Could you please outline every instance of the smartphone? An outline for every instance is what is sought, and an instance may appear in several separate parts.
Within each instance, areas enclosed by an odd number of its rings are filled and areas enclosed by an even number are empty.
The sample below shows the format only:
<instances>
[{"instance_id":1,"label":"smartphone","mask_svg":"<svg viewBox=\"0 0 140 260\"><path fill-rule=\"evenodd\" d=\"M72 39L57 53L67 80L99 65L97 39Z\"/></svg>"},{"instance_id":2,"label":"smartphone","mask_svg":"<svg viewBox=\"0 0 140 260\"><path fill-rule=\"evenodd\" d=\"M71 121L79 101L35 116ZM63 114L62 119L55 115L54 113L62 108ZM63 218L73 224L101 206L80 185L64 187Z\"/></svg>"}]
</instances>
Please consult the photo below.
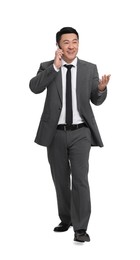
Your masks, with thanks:
<instances>
[{"instance_id":1,"label":"smartphone","mask_svg":"<svg viewBox=\"0 0 140 260\"><path fill-rule=\"evenodd\" d=\"M58 43L58 48L61 49L60 45ZM60 58L59 58L60 60L62 59Z\"/></svg>"}]
</instances>

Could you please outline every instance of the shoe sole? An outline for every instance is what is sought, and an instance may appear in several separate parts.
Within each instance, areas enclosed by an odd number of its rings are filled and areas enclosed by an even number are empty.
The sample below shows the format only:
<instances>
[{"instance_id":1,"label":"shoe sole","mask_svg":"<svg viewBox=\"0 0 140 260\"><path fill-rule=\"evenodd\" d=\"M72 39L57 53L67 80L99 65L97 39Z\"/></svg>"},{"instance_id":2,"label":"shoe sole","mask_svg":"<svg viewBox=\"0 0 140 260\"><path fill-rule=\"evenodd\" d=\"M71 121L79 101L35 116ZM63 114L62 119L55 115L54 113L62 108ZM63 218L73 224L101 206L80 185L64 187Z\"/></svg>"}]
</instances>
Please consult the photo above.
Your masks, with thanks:
<instances>
[{"instance_id":1,"label":"shoe sole","mask_svg":"<svg viewBox=\"0 0 140 260\"><path fill-rule=\"evenodd\" d=\"M80 240L74 239L75 243L76 242L84 243L86 241L82 241Z\"/></svg>"},{"instance_id":2,"label":"shoe sole","mask_svg":"<svg viewBox=\"0 0 140 260\"><path fill-rule=\"evenodd\" d=\"M84 240L79 240L74 238L74 241L83 243L86 242L90 242L90 240L86 240L82 241Z\"/></svg>"}]
</instances>

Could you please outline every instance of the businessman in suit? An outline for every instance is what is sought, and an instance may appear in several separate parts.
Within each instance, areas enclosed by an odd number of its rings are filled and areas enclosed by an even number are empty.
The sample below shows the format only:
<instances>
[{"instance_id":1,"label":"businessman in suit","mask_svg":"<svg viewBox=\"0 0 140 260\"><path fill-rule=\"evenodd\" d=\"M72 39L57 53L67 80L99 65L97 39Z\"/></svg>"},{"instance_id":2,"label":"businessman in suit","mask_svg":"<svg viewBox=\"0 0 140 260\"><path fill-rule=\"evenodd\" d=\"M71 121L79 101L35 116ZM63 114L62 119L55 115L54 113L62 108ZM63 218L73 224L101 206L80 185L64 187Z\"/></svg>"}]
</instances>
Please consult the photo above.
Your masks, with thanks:
<instances>
[{"instance_id":1,"label":"businessman in suit","mask_svg":"<svg viewBox=\"0 0 140 260\"><path fill-rule=\"evenodd\" d=\"M88 180L88 166L89 154L91 146L97 146L102 147L103 143L91 108L90 101L95 105L99 105L103 103L107 95L107 85L111 75L103 75L100 81L96 65L79 59L77 56L79 44L79 34L73 27L65 27L56 33L56 38L57 48L54 59L40 64L40 67L36 76L30 80L30 89L36 94L40 93L46 90L46 97L43 111L35 140L37 144L47 147L48 160L50 165L52 176L56 190L59 218L60 216L61 223L53 229L57 232L67 231L71 225L74 230L74 241L83 242L90 241L90 236L86 233L91 211L90 192Z\"/></svg>"}]
</instances>

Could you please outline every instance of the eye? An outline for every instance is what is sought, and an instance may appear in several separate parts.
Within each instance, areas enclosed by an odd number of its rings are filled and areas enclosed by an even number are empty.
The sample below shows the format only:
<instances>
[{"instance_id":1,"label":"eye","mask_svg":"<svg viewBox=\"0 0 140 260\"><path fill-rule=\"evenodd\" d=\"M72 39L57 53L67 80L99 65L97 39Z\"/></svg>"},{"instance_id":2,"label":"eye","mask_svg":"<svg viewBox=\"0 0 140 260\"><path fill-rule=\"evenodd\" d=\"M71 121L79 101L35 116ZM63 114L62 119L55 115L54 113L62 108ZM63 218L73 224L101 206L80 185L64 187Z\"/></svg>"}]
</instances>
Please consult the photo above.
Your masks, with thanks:
<instances>
[{"instance_id":1,"label":"eye","mask_svg":"<svg viewBox=\"0 0 140 260\"><path fill-rule=\"evenodd\" d=\"M70 43L67 41L64 42L65 45Z\"/></svg>"}]
</instances>

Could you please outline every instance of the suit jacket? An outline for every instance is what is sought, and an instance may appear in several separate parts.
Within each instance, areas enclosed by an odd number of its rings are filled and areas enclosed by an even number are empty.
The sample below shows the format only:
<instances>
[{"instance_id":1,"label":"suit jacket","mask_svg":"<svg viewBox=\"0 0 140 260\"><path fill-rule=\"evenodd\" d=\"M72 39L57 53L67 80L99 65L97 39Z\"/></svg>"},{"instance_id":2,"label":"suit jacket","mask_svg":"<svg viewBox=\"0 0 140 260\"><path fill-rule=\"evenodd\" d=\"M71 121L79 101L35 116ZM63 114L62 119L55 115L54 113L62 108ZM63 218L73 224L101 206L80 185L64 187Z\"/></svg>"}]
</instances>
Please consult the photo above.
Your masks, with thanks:
<instances>
[{"instance_id":1,"label":"suit jacket","mask_svg":"<svg viewBox=\"0 0 140 260\"><path fill-rule=\"evenodd\" d=\"M35 140L36 143L43 146L49 146L51 143L56 132L56 130L62 107L62 81L61 70L58 72L56 72L53 66L54 59L40 64L40 67L36 76L30 80L30 90L36 94L43 92L46 88L47 90L46 97L43 111L37 133ZM102 93L98 91L99 78L97 69L96 65L82 60L78 59L77 64L77 83L76 81L77 104L80 115L90 129L91 133L91 146L98 146L102 147L103 143L99 132L93 112L91 107L90 100L94 105L99 105L103 103L106 97L107 93L107 87Z\"/></svg>"}]
</instances>

